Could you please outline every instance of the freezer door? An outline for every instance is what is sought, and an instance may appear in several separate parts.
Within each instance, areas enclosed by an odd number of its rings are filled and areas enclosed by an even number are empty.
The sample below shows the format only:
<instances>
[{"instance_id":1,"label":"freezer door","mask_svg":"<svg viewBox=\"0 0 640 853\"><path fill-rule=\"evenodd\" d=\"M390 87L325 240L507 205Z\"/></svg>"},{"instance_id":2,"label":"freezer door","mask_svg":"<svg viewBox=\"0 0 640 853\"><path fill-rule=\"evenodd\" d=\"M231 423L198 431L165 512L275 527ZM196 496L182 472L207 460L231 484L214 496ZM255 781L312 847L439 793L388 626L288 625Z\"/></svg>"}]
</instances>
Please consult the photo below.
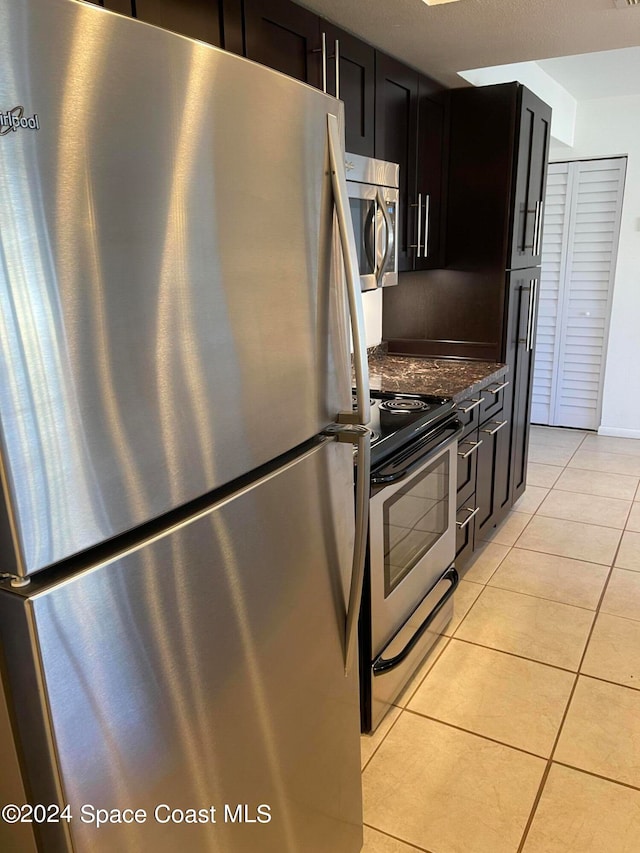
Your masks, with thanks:
<instances>
[{"instance_id":1,"label":"freezer door","mask_svg":"<svg viewBox=\"0 0 640 853\"><path fill-rule=\"evenodd\" d=\"M343 664L345 608L353 543L352 447L329 441L263 480L134 551L22 600L10 593L0 594L0 622L14 638L19 635L15 614L20 609L30 625L33 658L30 663L14 642L7 661L22 745L27 757L30 789L37 802L48 802L55 787L74 815L70 824L42 826L46 852L111 853L116 850L206 853L357 853L362 839L357 666L345 677ZM90 808L144 809L149 818L143 823L94 825ZM41 694L24 695L32 669L41 681ZM200 823L178 822L188 809L198 809ZM41 723L35 722L35 705L40 708Z\"/></svg>"},{"instance_id":2,"label":"freezer door","mask_svg":"<svg viewBox=\"0 0 640 853\"><path fill-rule=\"evenodd\" d=\"M336 276L343 260L332 253L333 198L328 164L327 113L343 116L341 103L292 79L228 53L74 0L0 0L0 494L1 571L27 575L138 525L238 477L309 439L351 406L349 350L344 294Z\"/></svg>"}]
</instances>

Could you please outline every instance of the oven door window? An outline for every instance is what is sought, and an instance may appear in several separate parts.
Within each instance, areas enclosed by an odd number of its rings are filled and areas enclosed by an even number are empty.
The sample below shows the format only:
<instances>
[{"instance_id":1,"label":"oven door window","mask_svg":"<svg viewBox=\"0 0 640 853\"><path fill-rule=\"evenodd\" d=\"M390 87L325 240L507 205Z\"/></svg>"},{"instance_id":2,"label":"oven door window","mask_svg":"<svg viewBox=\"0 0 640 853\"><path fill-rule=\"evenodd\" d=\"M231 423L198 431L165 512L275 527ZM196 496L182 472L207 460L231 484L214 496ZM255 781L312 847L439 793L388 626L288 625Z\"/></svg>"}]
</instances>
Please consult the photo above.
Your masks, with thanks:
<instances>
[{"instance_id":1,"label":"oven door window","mask_svg":"<svg viewBox=\"0 0 640 853\"><path fill-rule=\"evenodd\" d=\"M444 454L392 495L383 505L384 543L384 580L385 598L389 596L435 544L447 531L449 519L449 454Z\"/></svg>"}]
</instances>

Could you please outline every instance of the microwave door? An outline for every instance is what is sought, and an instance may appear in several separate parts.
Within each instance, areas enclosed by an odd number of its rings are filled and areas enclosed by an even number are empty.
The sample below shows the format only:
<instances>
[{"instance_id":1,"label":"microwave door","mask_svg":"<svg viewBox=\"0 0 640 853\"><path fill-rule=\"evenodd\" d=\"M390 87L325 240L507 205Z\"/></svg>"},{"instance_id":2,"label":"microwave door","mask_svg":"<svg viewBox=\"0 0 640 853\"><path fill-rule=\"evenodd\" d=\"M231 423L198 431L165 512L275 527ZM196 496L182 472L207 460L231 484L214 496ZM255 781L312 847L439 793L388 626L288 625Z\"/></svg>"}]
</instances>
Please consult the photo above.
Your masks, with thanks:
<instances>
[{"instance_id":1,"label":"microwave door","mask_svg":"<svg viewBox=\"0 0 640 853\"><path fill-rule=\"evenodd\" d=\"M379 206L376 188L369 185L348 182L349 200L351 216L353 222L361 287L362 291L376 290L378 284L376 273L377 246L376 241L376 231Z\"/></svg>"}]
</instances>

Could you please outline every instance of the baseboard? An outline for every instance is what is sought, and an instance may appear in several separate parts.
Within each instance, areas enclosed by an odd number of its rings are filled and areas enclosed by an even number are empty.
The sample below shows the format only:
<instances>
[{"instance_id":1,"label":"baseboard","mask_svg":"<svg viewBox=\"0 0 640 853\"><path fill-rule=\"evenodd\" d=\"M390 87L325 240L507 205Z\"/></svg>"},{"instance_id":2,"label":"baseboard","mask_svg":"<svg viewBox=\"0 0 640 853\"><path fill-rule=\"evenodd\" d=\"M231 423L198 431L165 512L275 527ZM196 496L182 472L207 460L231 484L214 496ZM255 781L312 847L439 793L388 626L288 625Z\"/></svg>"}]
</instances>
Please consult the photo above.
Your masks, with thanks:
<instances>
[{"instance_id":1,"label":"baseboard","mask_svg":"<svg viewBox=\"0 0 640 853\"><path fill-rule=\"evenodd\" d=\"M640 429L629 429L600 426L597 431L599 435L617 437L640 439Z\"/></svg>"}]
</instances>

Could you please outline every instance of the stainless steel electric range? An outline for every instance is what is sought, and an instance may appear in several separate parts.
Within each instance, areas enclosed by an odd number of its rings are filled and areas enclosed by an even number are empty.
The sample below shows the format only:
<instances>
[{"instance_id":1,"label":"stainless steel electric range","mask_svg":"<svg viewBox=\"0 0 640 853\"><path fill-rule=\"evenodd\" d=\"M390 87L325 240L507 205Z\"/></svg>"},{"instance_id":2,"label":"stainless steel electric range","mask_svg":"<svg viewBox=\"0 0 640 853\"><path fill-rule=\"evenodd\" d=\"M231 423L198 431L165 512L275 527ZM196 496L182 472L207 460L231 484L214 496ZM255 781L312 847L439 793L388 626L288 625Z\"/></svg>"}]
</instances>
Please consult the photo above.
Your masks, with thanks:
<instances>
[{"instance_id":1,"label":"stainless steel electric range","mask_svg":"<svg viewBox=\"0 0 640 853\"><path fill-rule=\"evenodd\" d=\"M360 657L362 730L373 731L423 660L452 617L452 597L459 580L453 564L455 553L455 516L457 460L457 443L462 427L456 416L453 402L439 397L372 392L372 416L369 426L372 431L368 550L360 620Z\"/></svg>"}]
</instances>

